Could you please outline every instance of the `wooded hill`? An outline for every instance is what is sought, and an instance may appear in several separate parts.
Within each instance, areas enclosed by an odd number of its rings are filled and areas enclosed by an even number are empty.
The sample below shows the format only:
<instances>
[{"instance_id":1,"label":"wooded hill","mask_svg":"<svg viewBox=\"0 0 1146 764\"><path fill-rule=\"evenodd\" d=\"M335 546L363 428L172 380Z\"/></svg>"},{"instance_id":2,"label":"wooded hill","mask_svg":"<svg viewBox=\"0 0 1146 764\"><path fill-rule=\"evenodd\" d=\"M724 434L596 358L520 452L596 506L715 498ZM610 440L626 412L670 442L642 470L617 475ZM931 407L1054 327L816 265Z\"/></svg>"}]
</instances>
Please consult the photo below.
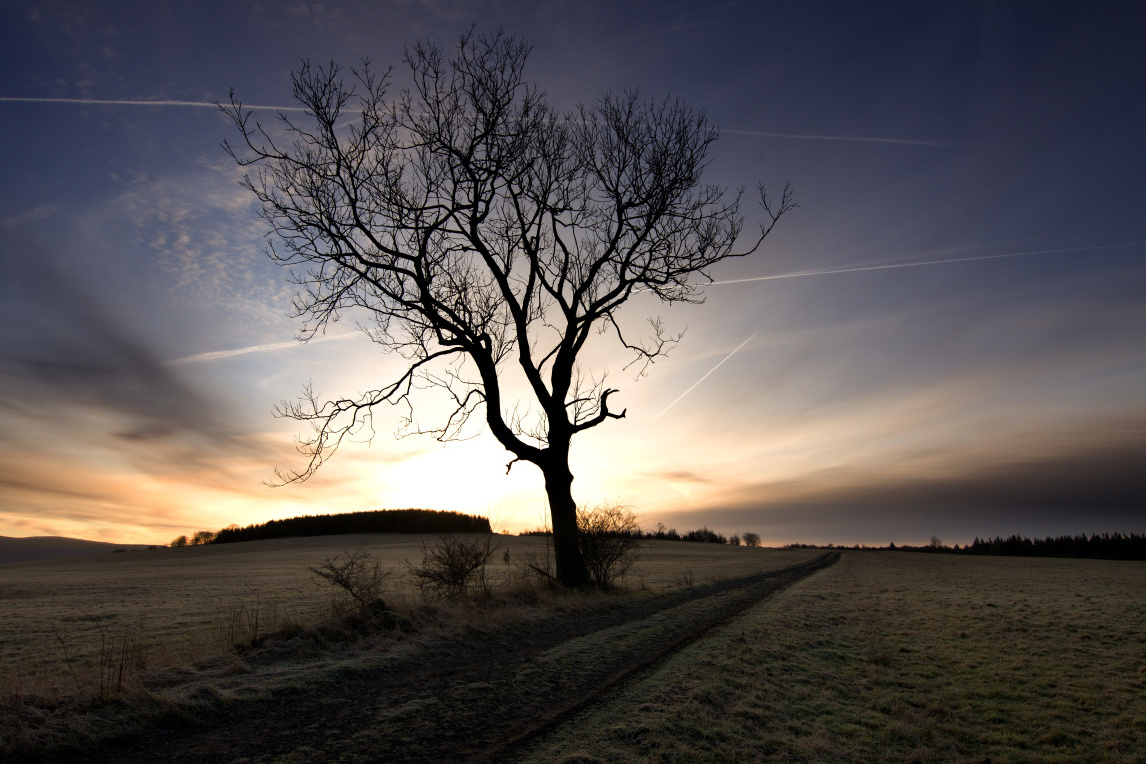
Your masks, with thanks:
<instances>
[{"instance_id":1,"label":"wooded hill","mask_svg":"<svg viewBox=\"0 0 1146 764\"><path fill-rule=\"evenodd\" d=\"M489 519L453 511L441 511L421 509L401 509L397 510L379 510L295 517L242 527L233 526L218 531L208 543L228 543L289 537L363 533L469 533L474 532L491 533Z\"/></svg>"}]
</instances>

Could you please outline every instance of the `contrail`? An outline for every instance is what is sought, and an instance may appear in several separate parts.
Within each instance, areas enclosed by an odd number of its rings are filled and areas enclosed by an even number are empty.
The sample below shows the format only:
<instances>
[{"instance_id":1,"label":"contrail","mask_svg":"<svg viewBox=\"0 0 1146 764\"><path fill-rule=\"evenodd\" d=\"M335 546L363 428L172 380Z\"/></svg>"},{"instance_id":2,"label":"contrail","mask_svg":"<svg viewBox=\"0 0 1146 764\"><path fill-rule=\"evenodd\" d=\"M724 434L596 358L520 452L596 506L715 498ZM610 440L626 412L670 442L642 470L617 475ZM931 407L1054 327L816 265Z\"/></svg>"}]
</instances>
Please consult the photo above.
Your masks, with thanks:
<instances>
[{"instance_id":1,"label":"contrail","mask_svg":"<svg viewBox=\"0 0 1146 764\"><path fill-rule=\"evenodd\" d=\"M1107 245L1020 252L992 255L926 261L907 263L861 266L845 268L805 271L767 276L715 281L707 285L720 285L786 279L808 276L836 274L946 264L1052 254L1145 246L1146 242L1139 243Z\"/></svg>"},{"instance_id":2,"label":"contrail","mask_svg":"<svg viewBox=\"0 0 1146 764\"><path fill-rule=\"evenodd\" d=\"M960 147L989 145L984 143L915 139L886 138L874 137L809 134L795 134L729 129L720 129L721 134L730 134L787 139L890 144L941 147Z\"/></svg>"},{"instance_id":3,"label":"contrail","mask_svg":"<svg viewBox=\"0 0 1146 764\"><path fill-rule=\"evenodd\" d=\"M981 143L851 136L775 133L771 132L725 129L721 133L751 136L806 140L835 141L943 147L956 147L986 145ZM174 100L104 99L49 97L0 97L0 102L13 103L45 103L91 105L136 106L168 106L198 108L219 108L215 102ZM265 111L302 112L308 110L303 107L241 104L244 110Z\"/></svg>"},{"instance_id":4,"label":"contrail","mask_svg":"<svg viewBox=\"0 0 1146 764\"><path fill-rule=\"evenodd\" d=\"M145 106L168 106L219 109L218 103L210 102L171 100L119 100L105 99L30 97L0 97L0 102L77 104L90 105ZM303 107L288 107L242 104L243 110L302 112L307 110Z\"/></svg>"},{"instance_id":5,"label":"contrail","mask_svg":"<svg viewBox=\"0 0 1146 764\"><path fill-rule=\"evenodd\" d=\"M774 280L810 276L923 266L1038 255L1146 246L1146 242L1139 243L1107 245L1020 252L992 255L897 264L876 265L802 272L710 282L710 285L730 284ZM646 427L659 419L760 333L757 331L738 346L648 422Z\"/></svg>"},{"instance_id":6,"label":"contrail","mask_svg":"<svg viewBox=\"0 0 1146 764\"><path fill-rule=\"evenodd\" d=\"M299 345L299 341L286 341L282 342L269 343L228 350L206 352L170 360L165 362L169 366L180 365L217 360L255 353L267 352L295 347ZM318 342L340 340L358 336L357 333L350 332L342 334L316 337L312 342Z\"/></svg>"},{"instance_id":7,"label":"contrail","mask_svg":"<svg viewBox=\"0 0 1146 764\"><path fill-rule=\"evenodd\" d=\"M722 365L759 334L758 330L733 350L692 385L654 417L645 425L646 427L650 425L662 416L718 369Z\"/></svg>"}]
</instances>

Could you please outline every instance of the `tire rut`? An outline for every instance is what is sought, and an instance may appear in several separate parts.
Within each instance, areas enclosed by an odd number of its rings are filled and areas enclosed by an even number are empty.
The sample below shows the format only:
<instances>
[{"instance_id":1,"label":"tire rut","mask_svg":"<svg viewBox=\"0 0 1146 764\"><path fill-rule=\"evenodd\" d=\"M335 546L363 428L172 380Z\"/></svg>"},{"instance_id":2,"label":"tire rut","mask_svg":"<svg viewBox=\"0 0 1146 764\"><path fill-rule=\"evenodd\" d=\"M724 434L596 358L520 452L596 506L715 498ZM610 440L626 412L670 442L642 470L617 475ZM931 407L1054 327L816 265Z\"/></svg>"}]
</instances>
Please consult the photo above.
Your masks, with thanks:
<instances>
[{"instance_id":1,"label":"tire rut","mask_svg":"<svg viewBox=\"0 0 1146 764\"><path fill-rule=\"evenodd\" d=\"M206 716L198 726L144 731L144 737L69 756L53 755L52 761L93 762L243 762L247 764L296 763L313 761L464 762L475 764L504 760L609 691L647 671L765 597L837 561L838 551L788 568L607 605L596 611L567 613L486 633L468 633L426 649L420 658L369 670L359 675L333 677L327 682L273 700L241 703Z\"/></svg>"},{"instance_id":2,"label":"tire rut","mask_svg":"<svg viewBox=\"0 0 1146 764\"><path fill-rule=\"evenodd\" d=\"M511 761L558 726L596 705L605 701L615 693L649 675L683 649L693 644L776 592L838 561L842 553L837 551L825 554L809 562L776 572L776 584L760 597L749 599L718 618L668 644L658 653L609 678L585 697L554 712L540 723L511 740L466 760L468 764Z\"/></svg>"}]
</instances>

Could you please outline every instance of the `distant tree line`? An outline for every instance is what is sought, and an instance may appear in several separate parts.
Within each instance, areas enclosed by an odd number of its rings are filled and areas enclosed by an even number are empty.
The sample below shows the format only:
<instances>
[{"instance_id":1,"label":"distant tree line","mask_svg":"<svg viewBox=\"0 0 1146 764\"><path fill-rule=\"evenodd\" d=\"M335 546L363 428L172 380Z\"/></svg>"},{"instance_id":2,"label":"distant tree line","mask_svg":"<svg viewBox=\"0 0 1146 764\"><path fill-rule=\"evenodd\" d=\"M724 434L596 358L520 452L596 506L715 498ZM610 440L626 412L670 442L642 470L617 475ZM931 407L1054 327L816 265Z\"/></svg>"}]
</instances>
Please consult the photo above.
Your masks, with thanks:
<instances>
[{"instance_id":1,"label":"distant tree line","mask_svg":"<svg viewBox=\"0 0 1146 764\"><path fill-rule=\"evenodd\" d=\"M682 534L677 532L675 528L667 528L662 524L658 523L657 530L651 531L638 529L622 533L614 533L614 535L643 540L665 540L738 545L753 547L759 546L761 541L759 534L747 532L742 535L735 534L727 536L712 530L705 526L699 529L688 531ZM537 529L520 532L518 536L551 536L551 531L547 529Z\"/></svg>"},{"instance_id":2,"label":"distant tree line","mask_svg":"<svg viewBox=\"0 0 1146 764\"><path fill-rule=\"evenodd\" d=\"M969 545L946 545L937 537L933 536L929 544L921 546L899 545L892 543L885 547L863 545L809 544L799 543L784 545L786 549L884 550L971 555L1071 558L1146 561L1146 534L1125 534L1115 533L1067 535L1035 539L1014 535L1007 538L982 539L978 537Z\"/></svg>"},{"instance_id":3,"label":"distant tree line","mask_svg":"<svg viewBox=\"0 0 1146 764\"><path fill-rule=\"evenodd\" d=\"M958 550L950 549L965 554L1045 557L1068 557L1119 560L1146 560L1146 534L1105 533L1101 534L1050 537L1034 540L1016 535L1006 538L982 539L976 538L973 543ZM945 546L939 551L948 551Z\"/></svg>"},{"instance_id":4,"label":"distant tree line","mask_svg":"<svg viewBox=\"0 0 1146 764\"><path fill-rule=\"evenodd\" d=\"M216 532L199 531L191 537L181 536L170 543L172 547L241 542L290 537L364 533L492 533L489 519L453 511L441 511L422 509L402 509L398 510L379 510L295 517L242 527L233 525Z\"/></svg>"}]
</instances>

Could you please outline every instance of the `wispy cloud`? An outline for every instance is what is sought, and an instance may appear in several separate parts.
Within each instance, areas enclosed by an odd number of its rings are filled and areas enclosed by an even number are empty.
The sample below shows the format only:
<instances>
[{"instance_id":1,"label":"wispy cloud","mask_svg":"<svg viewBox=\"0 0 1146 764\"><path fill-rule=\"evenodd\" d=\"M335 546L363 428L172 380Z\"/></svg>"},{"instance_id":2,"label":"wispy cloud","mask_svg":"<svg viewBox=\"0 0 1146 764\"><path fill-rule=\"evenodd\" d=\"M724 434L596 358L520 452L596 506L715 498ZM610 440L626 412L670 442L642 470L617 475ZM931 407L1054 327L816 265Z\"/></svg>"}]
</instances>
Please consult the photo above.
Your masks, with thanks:
<instances>
[{"instance_id":1,"label":"wispy cloud","mask_svg":"<svg viewBox=\"0 0 1146 764\"><path fill-rule=\"evenodd\" d=\"M254 215L256 199L234 181L234 168L217 161L182 173L130 179L123 190L82 211L78 220L93 251L120 252L117 257L135 260L138 272L158 271L171 280L174 299L189 300L250 333L238 342L250 345L268 335L257 329L283 330L280 306L289 305L292 289L262 252L265 243L263 222Z\"/></svg>"},{"instance_id":2,"label":"wispy cloud","mask_svg":"<svg viewBox=\"0 0 1146 764\"><path fill-rule=\"evenodd\" d=\"M718 5L706 5L703 10L680 14L674 19L664 23L656 24L634 35L626 36L626 40L631 43L658 36L673 34L699 28L717 25L726 25L735 19L740 13L743 4L736 0Z\"/></svg>"},{"instance_id":3,"label":"wispy cloud","mask_svg":"<svg viewBox=\"0 0 1146 764\"><path fill-rule=\"evenodd\" d=\"M840 466L789 479L744 485L734 489L726 500L729 505L811 504L832 505L899 505L918 509L927 507L1024 506L1047 508L1061 505L1138 508L1146 480L1146 422L1140 410L1117 420L1097 418L1044 428L1006 438L994 452L972 449L962 452L937 449L931 460L933 469L920 469L923 459L911 470Z\"/></svg>"},{"instance_id":4,"label":"wispy cloud","mask_svg":"<svg viewBox=\"0 0 1146 764\"><path fill-rule=\"evenodd\" d=\"M50 216L61 208L55 205L39 205L23 212L4 219L0 221L0 226L7 227L12 227L20 225Z\"/></svg>"},{"instance_id":5,"label":"wispy cloud","mask_svg":"<svg viewBox=\"0 0 1146 764\"><path fill-rule=\"evenodd\" d=\"M218 109L220 105L214 102L178 100L144 100L122 99L67 98L51 97L0 97L0 103L33 103L85 105L120 106L148 106L202 108ZM307 111L304 107L290 106L254 105L243 103L243 110L266 111L301 112Z\"/></svg>"},{"instance_id":6,"label":"wispy cloud","mask_svg":"<svg viewBox=\"0 0 1146 764\"><path fill-rule=\"evenodd\" d=\"M1142 532L1146 526L1140 503L1146 484L1146 421L1142 410L1114 419L1096 417L1016 434L992 449L933 450L929 469L919 469L925 459L904 470L887 465L895 459L859 464L836 464L797 475L783 469L762 479L730 480L723 473L713 472L715 490L706 493L701 501L677 501L674 510L650 513L649 519L686 527L708 524L725 532L756 530L775 544L794 542L915 543L936 532L949 542L969 542L973 536L1021 534L1032 536L1111 531ZM804 454L802 462L823 464L810 454ZM674 507L673 501L663 501L662 508Z\"/></svg>"},{"instance_id":7,"label":"wispy cloud","mask_svg":"<svg viewBox=\"0 0 1146 764\"><path fill-rule=\"evenodd\" d=\"M151 442L192 439L215 443L229 440L235 431L215 403L158 360L151 348L134 336L64 268L57 265L50 251L8 236L0 248L0 266L8 278L1 292L0 315L8 326L21 326L21 332L10 332L0 337L0 380L25 418L57 417L62 422L71 411L71 426L76 437L84 422L99 422L97 429L110 428L120 441ZM18 432L0 432L0 440L22 437Z\"/></svg>"},{"instance_id":8,"label":"wispy cloud","mask_svg":"<svg viewBox=\"0 0 1146 764\"><path fill-rule=\"evenodd\" d=\"M667 471L649 472L643 473L641 477L664 481L680 481L703 484L712 482L712 478L698 473L691 470L665 470Z\"/></svg>"},{"instance_id":9,"label":"wispy cloud","mask_svg":"<svg viewBox=\"0 0 1146 764\"><path fill-rule=\"evenodd\" d=\"M944 141L940 140L811 134L800 134L732 129L721 129L723 134L786 139L941 147L947 148L991 145L983 142ZM0 103L58 104L71 105L154 107L219 108L219 104L213 101L124 99L69 98L65 97L0 97ZM249 104L243 103L242 109L254 111L293 112L306 112L306 107ZM649 36L717 23L717 19L658 29L643 36Z\"/></svg>"},{"instance_id":10,"label":"wispy cloud","mask_svg":"<svg viewBox=\"0 0 1146 764\"><path fill-rule=\"evenodd\" d=\"M297 341L283 341L285 342L266 343L228 350L204 352L167 361L166 365L180 365L229 359L235 357L251 354L269 352L297 347L301 344ZM358 336L355 332L347 332L339 334L313 337L309 343L342 340Z\"/></svg>"},{"instance_id":11,"label":"wispy cloud","mask_svg":"<svg viewBox=\"0 0 1146 764\"><path fill-rule=\"evenodd\" d=\"M1032 256L1130 248L1146 246L1146 242L1135 243L1025 251L991 255L901 263L858 266L842 268L803 271L766 276L714 281L709 285L720 285L755 282L796 278L810 276L839 274L960 263Z\"/></svg>"},{"instance_id":12,"label":"wispy cloud","mask_svg":"<svg viewBox=\"0 0 1146 764\"><path fill-rule=\"evenodd\" d=\"M760 137L802 140L886 144L954 148L992 145L987 143L922 139L892 138L863 136L828 135L818 134L786 133L730 129L720 129L722 134L742 135Z\"/></svg>"}]
</instances>

